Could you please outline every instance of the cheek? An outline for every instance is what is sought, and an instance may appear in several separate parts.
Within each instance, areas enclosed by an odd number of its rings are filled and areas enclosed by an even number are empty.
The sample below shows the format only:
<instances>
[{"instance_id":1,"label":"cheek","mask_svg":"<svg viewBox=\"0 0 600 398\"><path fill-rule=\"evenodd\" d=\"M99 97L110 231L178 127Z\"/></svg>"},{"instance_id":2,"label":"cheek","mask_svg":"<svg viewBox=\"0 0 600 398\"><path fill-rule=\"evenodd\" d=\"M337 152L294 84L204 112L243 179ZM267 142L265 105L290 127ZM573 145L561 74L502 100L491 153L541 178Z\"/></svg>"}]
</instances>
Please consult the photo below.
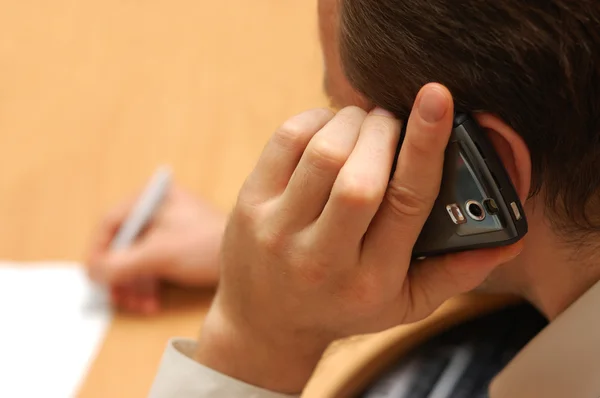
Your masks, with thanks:
<instances>
[{"instance_id":1,"label":"cheek","mask_svg":"<svg viewBox=\"0 0 600 398\"><path fill-rule=\"evenodd\" d=\"M339 80L342 71L338 47L338 39L337 30L338 24L337 15L337 1L333 0L320 0L318 9L319 19L319 32L324 63L325 79L327 84L326 88L330 89L334 80Z\"/></svg>"},{"instance_id":2,"label":"cheek","mask_svg":"<svg viewBox=\"0 0 600 398\"><path fill-rule=\"evenodd\" d=\"M351 105L355 105L368 110L371 108L370 104L353 88L346 78L344 74L339 52L338 23L338 0L319 0L319 7L318 5L320 38L324 60L324 83L327 94L331 99L332 106L339 108Z\"/></svg>"},{"instance_id":3,"label":"cheek","mask_svg":"<svg viewBox=\"0 0 600 398\"><path fill-rule=\"evenodd\" d=\"M318 11L319 33L324 54L327 55L331 53L333 49L332 43L336 40L337 22L337 10L338 8L336 0L319 0L318 5Z\"/></svg>"}]
</instances>

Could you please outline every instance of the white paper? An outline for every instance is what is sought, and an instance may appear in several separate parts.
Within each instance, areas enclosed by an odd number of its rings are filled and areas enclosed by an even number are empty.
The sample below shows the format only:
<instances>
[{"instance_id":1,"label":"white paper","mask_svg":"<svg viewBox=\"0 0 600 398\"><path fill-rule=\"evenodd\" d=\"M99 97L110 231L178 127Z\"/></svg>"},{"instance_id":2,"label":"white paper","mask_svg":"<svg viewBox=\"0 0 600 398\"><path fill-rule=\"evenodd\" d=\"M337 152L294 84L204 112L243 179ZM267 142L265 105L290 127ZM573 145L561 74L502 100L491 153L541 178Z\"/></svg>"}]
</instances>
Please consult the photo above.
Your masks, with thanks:
<instances>
[{"instance_id":1,"label":"white paper","mask_svg":"<svg viewBox=\"0 0 600 398\"><path fill-rule=\"evenodd\" d=\"M37 397L60 398L76 397L78 389L103 340L111 319L111 313L105 295L88 281L80 265L60 263L43 263L21 264L0 262L0 397L21 398Z\"/></svg>"}]
</instances>

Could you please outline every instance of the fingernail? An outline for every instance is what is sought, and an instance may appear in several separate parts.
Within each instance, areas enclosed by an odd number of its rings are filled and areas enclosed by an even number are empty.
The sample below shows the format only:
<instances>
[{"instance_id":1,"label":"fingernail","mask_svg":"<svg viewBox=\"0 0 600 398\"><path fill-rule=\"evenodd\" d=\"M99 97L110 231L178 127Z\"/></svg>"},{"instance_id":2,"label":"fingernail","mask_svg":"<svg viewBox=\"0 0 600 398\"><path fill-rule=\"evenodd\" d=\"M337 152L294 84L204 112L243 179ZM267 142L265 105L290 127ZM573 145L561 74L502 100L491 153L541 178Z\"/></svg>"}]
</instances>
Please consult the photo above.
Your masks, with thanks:
<instances>
[{"instance_id":1,"label":"fingernail","mask_svg":"<svg viewBox=\"0 0 600 398\"><path fill-rule=\"evenodd\" d=\"M384 117L395 118L395 116L390 112L384 109L379 107L375 107L370 113L373 115L384 116Z\"/></svg>"},{"instance_id":2,"label":"fingernail","mask_svg":"<svg viewBox=\"0 0 600 398\"><path fill-rule=\"evenodd\" d=\"M446 113L449 107L449 101L447 95L434 87L427 87L422 91L418 110L419 114L423 120L429 123L434 123L440 121Z\"/></svg>"}]
</instances>

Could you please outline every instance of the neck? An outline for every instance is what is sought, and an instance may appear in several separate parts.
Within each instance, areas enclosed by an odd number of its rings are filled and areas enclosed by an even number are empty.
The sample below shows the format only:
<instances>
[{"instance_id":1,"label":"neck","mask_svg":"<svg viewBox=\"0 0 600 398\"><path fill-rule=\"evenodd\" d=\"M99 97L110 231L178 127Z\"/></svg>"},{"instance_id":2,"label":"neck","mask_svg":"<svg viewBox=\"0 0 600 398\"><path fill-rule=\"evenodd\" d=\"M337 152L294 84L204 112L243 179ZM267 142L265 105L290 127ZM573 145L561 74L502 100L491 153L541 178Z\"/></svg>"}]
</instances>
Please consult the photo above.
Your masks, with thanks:
<instances>
[{"instance_id":1,"label":"neck","mask_svg":"<svg viewBox=\"0 0 600 398\"><path fill-rule=\"evenodd\" d=\"M553 232L541 211L527 213L530 220L530 232L527 237L526 248L519 257L517 266L521 269L515 269L515 273L520 273L518 293L523 296L534 305L550 320L554 319L596 283L600 280L600 259L587 251L583 251L571 244L567 244Z\"/></svg>"}]
</instances>

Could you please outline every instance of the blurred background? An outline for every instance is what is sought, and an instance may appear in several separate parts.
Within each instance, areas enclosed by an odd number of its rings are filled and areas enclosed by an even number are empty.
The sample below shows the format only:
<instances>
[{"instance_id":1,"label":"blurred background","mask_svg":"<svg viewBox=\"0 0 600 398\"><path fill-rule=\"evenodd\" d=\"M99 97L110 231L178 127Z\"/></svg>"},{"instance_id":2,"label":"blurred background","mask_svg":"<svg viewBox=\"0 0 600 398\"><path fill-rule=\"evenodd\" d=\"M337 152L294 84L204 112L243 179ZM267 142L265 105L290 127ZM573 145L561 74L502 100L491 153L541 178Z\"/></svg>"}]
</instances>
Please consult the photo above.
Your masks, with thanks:
<instances>
[{"instance_id":1,"label":"blurred background","mask_svg":"<svg viewBox=\"0 0 600 398\"><path fill-rule=\"evenodd\" d=\"M271 133L284 119L302 110L328 104L321 90L322 63L318 43L316 0L292 1L270 0L224 0L218 1L158 0L50 1L0 1L0 259L20 261L61 260L83 261L92 230L106 210L139 191L159 164L171 164L177 183L226 211L233 204L238 190ZM117 314L82 386L79 397L146 396L167 339L173 335L195 336L212 293L175 293L173 300L185 301L186 294L193 294L188 305L174 305L154 319Z\"/></svg>"}]
</instances>

